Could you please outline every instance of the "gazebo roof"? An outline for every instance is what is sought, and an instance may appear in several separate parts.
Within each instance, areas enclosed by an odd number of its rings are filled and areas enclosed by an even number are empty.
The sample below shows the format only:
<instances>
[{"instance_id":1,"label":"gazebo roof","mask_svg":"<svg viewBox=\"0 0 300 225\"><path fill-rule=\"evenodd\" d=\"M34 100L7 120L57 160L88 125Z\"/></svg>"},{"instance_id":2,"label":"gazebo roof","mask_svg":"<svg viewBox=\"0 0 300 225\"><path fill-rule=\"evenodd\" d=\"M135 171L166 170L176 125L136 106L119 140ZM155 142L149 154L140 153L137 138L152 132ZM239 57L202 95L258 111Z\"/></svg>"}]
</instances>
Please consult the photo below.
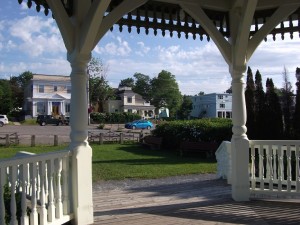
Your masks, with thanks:
<instances>
[{"instance_id":1,"label":"gazebo roof","mask_svg":"<svg viewBox=\"0 0 300 225\"><path fill-rule=\"evenodd\" d=\"M169 1L165 0L156 1L154 0L150 0L121 18L117 23L120 31L123 31L123 27L127 26L128 32L132 32L132 27L136 27L138 33L140 33L141 28L145 28L145 33L149 34L149 29L153 29L155 36L160 29L164 37L167 30L170 33L171 38L175 32L180 39L182 33L184 33L186 38L188 38L190 33L195 40L199 36L201 41L205 35L209 41L211 39L202 26L198 23L179 6L182 1L178 0ZM224 37L231 37L229 14L232 1L226 0L202 0L204 1L186 0L184 4L200 4L204 12L220 31ZM252 36L258 31L260 26L267 22L269 17L275 12L282 3L281 1L258 0L258 2L252 23L253 27L249 35ZM282 39L284 39L284 33L290 33L290 37L293 38L293 33L298 31L300 36L300 8L298 8L290 16L280 23L280 25L273 29L270 33L275 41L276 34L280 34ZM32 7L32 2L35 2L37 11L39 12L43 6L46 16L49 12L49 7L46 0L27 0L28 7ZM73 16L73 0L64 0L64 6L69 16ZM107 10L106 15L124 1L122 0L112 0ZM295 0L286 0L285 3L293 3L298 2ZM24 0L18 0L20 4ZM297 21L296 24L292 21Z\"/></svg>"}]
</instances>

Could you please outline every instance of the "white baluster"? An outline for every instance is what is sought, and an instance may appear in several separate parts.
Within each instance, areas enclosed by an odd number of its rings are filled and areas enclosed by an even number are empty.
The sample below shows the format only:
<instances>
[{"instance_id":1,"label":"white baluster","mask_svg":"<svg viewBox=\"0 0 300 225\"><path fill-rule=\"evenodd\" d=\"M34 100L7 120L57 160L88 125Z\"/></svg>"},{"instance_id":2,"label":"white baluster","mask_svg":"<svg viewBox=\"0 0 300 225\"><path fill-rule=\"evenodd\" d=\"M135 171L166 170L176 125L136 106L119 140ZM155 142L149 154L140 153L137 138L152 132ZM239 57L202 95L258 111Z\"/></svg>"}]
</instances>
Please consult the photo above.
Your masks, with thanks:
<instances>
[{"instance_id":1,"label":"white baluster","mask_svg":"<svg viewBox=\"0 0 300 225\"><path fill-rule=\"evenodd\" d=\"M267 154L267 173L269 180L269 190L272 191L273 191L273 180L274 182L273 173L273 152L272 145L268 145Z\"/></svg>"},{"instance_id":2,"label":"white baluster","mask_svg":"<svg viewBox=\"0 0 300 225\"><path fill-rule=\"evenodd\" d=\"M300 193L300 173L299 169L300 170L299 166L300 160L299 162L300 155L299 153L300 149L300 145L296 145L295 147L295 151L296 165L296 192L299 193Z\"/></svg>"},{"instance_id":3,"label":"white baluster","mask_svg":"<svg viewBox=\"0 0 300 225\"><path fill-rule=\"evenodd\" d=\"M69 184L70 186L69 178L70 180L69 171L69 157L65 157L63 160L63 180L62 178L63 186L63 213L64 215L68 215L70 211L70 207L69 192Z\"/></svg>"},{"instance_id":4,"label":"white baluster","mask_svg":"<svg viewBox=\"0 0 300 225\"><path fill-rule=\"evenodd\" d=\"M45 202L46 204L50 203L48 201L48 193L49 195L48 188L48 177L49 179L48 174L48 166L49 166L47 162L45 162L45 185L44 183L45 189Z\"/></svg>"},{"instance_id":5,"label":"white baluster","mask_svg":"<svg viewBox=\"0 0 300 225\"><path fill-rule=\"evenodd\" d=\"M287 148L287 191L290 192L291 190L291 179L292 181L291 172L291 152L290 145L288 145Z\"/></svg>"},{"instance_id":6,"label":"white baluster","mask_svg":"<svg viewBox=\"0 0 300 225\"><path fill-rule=\"evenodd\" d=\"M262 190L264 190L264 167L263 163L264 159L264 152L263 145L259 145L259 172L260 188Z\"/></svg>"},{"instance_id":7,"label":"white baluster","mask_svg":"<svg viewBox=\"0 0 300 225\"><path fill-rule=\"evenodd\" d=\"M4 167L0 167L0 224L5 224L5 212L4 195L4 190L6 183L6 173L5 175L6 168Z\"/></svg>"},{"instance_id":8,"label":"white baluster","mask_svg":"<svg viewBox=\"0 0 300 225\"><path fill-rule=\"evenodd\" d=\"M56 187L56 196L55 201L56 199L55 206L56 211L55 209L56 218L61 218L63 214L62 200L62 196L61 179L62 163L62 159L60 158L56 160L57 165L56 166L56 182L57 180Z\"/></svg>"},{"instance_id":9,"label":"white baluster","mask_svg":"<svg viewBox=\"0 0 300 225\"><path fill-rule=\"evenodd\" d=\"M256 180L255 171L256 173L255 168L255 146L253 145L251 145L251 184L252 190L255 190L256 186Z\"/></svg>"},{"instance_id":10,"label":"white baluster","mask_svg":"<svg viewBox=\"0 0 300 225\"><path fill-rule=\"evenodd\" d=\"M10 224L13 225L17 225L17 219L16 215L17 211L16 202L16 188L17 170L17 165L15 165L11 167L11 172L10 177L11 187L10 185L11 193L10 209L11 217Z\"/></svg>"},{"instance_id":11,"label":"white baluster","mask_svg":"<svg viewBox=\"0 0 300 225\"><path fill-rule=\"evenodd\" d=\"M274 179L277 183L278 181L278 165L277 163L279 159L278 158L278 152L277 154L278 150L278 146L275 147L277 148L273 148L273 173Z\"/></svg>"},{"instance_id":12,"label":"white baluster","mask_svg":"<svg viewBox=\"0 0 300 225\"><path fill-rule=\"evenodd\" d=\"M27 209L26 198L26 194L28 178L28 164L26 163L25 162L22 166L22 176L21 174L22 180L22 198L21 207L22 211L21 218L21 225L28 225L29 221L29 219L27 215Z\"/></svg>"},{"instance_id":13,"label":"white baluster","mask_svg":"<svg viewBox=\"0 0 300 225\"><path fill-rule=\"evenodd\" d=\"M37 205L37 200L36 193L37 195L36 189L37 183L36 185L37 179L37 167L36 163L32 163L31 168L32 169L31 174L31 192L32 190L31 197L31 206L30 221L30 225L34 225L38 224L38 220Z\"/></svg>"},{"instance_id":14,"label":"white baluster","mask_svg":"<svg viewBox=\"0 0 300 225\"><path fill-rule=\"evenodd\" d=\"M283 154L284 156L283 152L284 153L281 145L279 146L278 147L278 152L279 164L278 179L278 191L281 192L282 190L282 183L284 175L283 162Z\"/></svg>"},{"instance_id":15,"label":"white baluster","mask_svg":"<svg viewBox=\"0 0 300 225\"><path fill-rule=\"evenodd\" d=\"M40 224L42 225L46 225L47 223L47 211L45 205L45 171L45 161L41 161L40 163L39 161L39 171L40 183L39 188L40 186L40 193L39 191L40 197L40 202L41 206L40 213Z\"/></svg>"},{"instance_id":16,"label":"white baluster","mask_svg":"<svg viewBox=\"0 0 300 225\"><path fill-rule=\"evenodd\" d=\"M55 219L55 213L54 196L54 186L53 182L54 176L53 178L54 170L54 163L52 159L48 162L48 176L49 184L48 191L49 189L48 204L48 220L49 222L53 222Z\"/></svg>"}]
</instances>

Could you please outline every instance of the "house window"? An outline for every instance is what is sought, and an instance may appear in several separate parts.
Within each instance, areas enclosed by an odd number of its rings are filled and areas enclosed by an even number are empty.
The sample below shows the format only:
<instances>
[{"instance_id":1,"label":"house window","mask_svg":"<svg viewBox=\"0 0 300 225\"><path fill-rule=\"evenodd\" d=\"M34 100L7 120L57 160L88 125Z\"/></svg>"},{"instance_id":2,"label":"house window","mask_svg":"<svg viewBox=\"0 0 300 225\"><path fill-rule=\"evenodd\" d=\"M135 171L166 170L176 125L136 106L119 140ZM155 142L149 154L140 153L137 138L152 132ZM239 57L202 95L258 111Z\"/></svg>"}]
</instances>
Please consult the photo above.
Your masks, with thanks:
<instances>
[{"instance_id":1,"label":"house window","mask_svg":"<svg viewBox=\"0 0 300 225\"><path fill-rule=\"evenodd\" d=\"M44 85L39 85L39 93L44 93Z\"/></svg>"},{"instance_id":2,"label":"house window","mask_svg":"<svg viewBox=\"0 0 300 225\"><path fill-rule=\"evenodd\" d=\"M221 103L220 106L220 108L225 108L225 104Z\"/></svg>"},{"instance_id":3,"label":"house window","mask_svg":"<svg viewBox=\"0 0 300 225\"><path fill-rule=\"evenodd\" d=\"M57 92L58 88L57 86L53 86L54 93L55 92Z\"/></svg>"},{"instance_id":4,"label":"house window","mask_svg":"<svg viewBox=\"0 0 300 225\"><path fill-rule=\"evenodd\" d=\"M71 93L71 86L66 86L67 92L67 93Z\"/></svg>"},{"instance_id":5,"label":"house window","mask_svg":"<svg viewBox=\"0 0 300 225\"><path fill-rule=\"evenodd\" d=\"M127 103L132 103L132 97L128 97L127 99Z\"/></svg>"},{"instance_id":6,"label":"house window","mask_svg":"<svg viewBox=\"0 0 300 225\"><path fill-rule=\"evenodd\" d=\"M65 103L65 113L70 113L70 103Z\"/></svg>"},{"instance_id":7,"label":"house window","mask_svg":"<svg viewBox=\"0 0 300 225\"><path fill-rule=\"evenodd\" d=\"M128 113L132 113L132 109L128 109Z\"/></svg>"},{"instance_id":8,"label":"house window","mask_svg":"<svg viewBox=\"0 0 300 225\"><path fill-rule=\"evenodd\" d=\"M45 114L45 102L37 102L37 114L41 114L39 115L44 114Z\"/></svg>"},{"instance_id":9,"label":"house window","mask_svg":"<svg viewBox=\"0 0 300 225\"><path fill-rule=\"evenodd\" d=\"M223 99L223 95L218 95L218 99Z\"/></svg>"},{"instance_id":10,"label":"house window","mask_svg":"<svg viewBox=\"0 0 300 225\"><path fill-rule=\"evenodd\" d=\"M226 114L226 118L232 118L231 112L228 112L227 110Z\"/></svg>"}]
</instances>

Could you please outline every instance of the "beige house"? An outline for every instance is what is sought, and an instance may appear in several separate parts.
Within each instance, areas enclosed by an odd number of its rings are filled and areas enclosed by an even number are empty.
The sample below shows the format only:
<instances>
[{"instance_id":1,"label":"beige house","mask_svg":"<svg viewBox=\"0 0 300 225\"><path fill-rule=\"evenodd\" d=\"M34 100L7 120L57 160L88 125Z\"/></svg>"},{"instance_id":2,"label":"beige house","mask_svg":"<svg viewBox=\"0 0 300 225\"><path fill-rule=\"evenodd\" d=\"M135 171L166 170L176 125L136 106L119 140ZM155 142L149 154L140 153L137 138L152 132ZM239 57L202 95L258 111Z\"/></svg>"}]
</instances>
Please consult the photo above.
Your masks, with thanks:
<instances>
[{"instance_id":1,"label":"beige house","mask_svg":"<svg viewBox=\"0 0 300 225\"><path fill-rule=\"evenodd\" d=\"M105 111L110 113L117 112L126 112L135 113L139 115L144 118L149 118L154 117L155 111L155 107L148 102L143 99L142 96L134 92L133 92L131 87L119 87L118 90L117 94L119 98L117 99L119 100L107 100L105 106Z\"/></svg>"},{"instance_id":2,"label":"beige house","mask_svg":"<svg viewBox=\"0 0 300 225\"><path fill-rule=\"evenodd\" d=\"M69 116L70 110L71 88L71 83L70 76L48 75L38 74L34 74L33 77L28 85L25 90L24 110L25 110L27 115L31 115L32 117L36 117L41 114L46 115L52 115L56 116L63 115Z\"/></svg>"}]
</instances>

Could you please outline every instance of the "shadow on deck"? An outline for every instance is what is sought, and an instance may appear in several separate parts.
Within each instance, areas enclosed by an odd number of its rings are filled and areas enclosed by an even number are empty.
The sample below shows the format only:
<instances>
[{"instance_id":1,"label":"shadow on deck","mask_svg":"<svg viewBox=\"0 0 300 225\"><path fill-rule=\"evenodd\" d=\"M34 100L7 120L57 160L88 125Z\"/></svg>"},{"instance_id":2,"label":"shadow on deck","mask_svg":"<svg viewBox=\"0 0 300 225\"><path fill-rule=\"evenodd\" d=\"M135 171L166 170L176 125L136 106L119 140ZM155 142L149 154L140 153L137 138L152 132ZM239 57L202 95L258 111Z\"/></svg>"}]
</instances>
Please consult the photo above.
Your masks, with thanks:
<instances>
[{"instance_id":1,"label":"shadow on deck","mask_svg":"<svg viewBox=\"0 0 300 225\"><path fill-rule=\"evenodd\" d=\"M283 199L263 200L252 200L248 202L234 202L231 198L231 192L230 187L224 180L216 179L214 175L199 175L197 176L189 176L184 178L178 177L157 180L129 181L125 181L109 183L105 182L94 185L94 208L95 224L111 224L115 225L120 224L124 225L169 224L255 224L259 225L268 224L272 225L279 224L300 224L300 200Z\"/></svg>"}]
</instances>

